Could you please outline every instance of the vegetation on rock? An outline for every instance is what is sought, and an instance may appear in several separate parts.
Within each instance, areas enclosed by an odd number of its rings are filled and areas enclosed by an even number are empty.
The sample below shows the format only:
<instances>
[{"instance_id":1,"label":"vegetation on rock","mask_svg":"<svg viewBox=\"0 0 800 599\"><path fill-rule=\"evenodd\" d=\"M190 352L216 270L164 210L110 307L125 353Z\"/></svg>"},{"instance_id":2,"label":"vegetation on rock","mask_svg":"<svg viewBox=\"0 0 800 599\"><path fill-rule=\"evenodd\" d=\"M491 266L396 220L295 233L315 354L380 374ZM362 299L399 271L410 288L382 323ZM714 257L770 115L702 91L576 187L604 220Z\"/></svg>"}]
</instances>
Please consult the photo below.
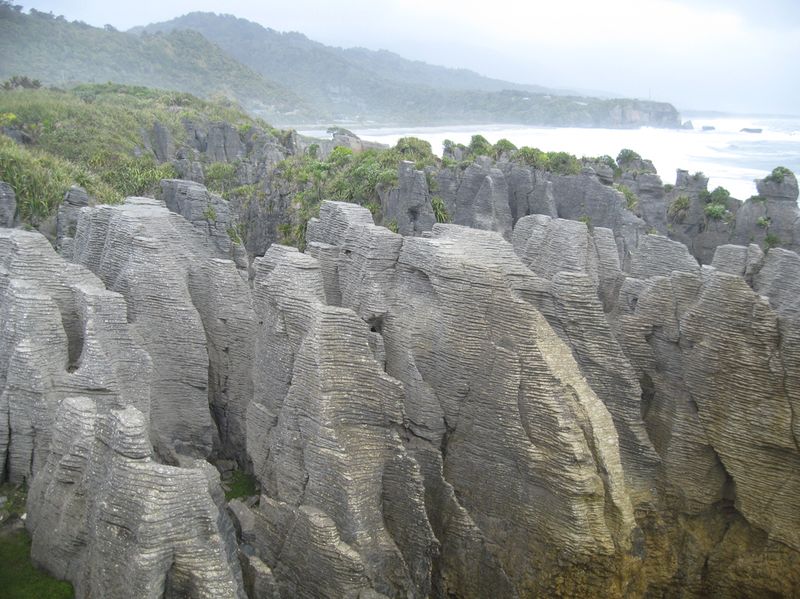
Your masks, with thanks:
<instances>
[{"instance_id":1,"label":"vegetation on rock","mask_svg":"<svg viewBox=\"0 0 800 599\"><path fill-rule=\"evenodd\" d=\"M765 181L777 183L782 183L785 177L795 175L791 170L787 168L782 166L777 166L765 179Z\"/></svg>"},{"instance_id":2,"label":"vegetation on rock","mask_svg":"<svg viewBox=\"0 0 800 599\"><path fill-rule=\"evenodd\" d=\"M157 122L179 143L186 139L185 121L225 121L239 127L258 125L268 130L270 125L247 116L239 107L226 101L204 101L189 94L113 84L77 86L70 91L16 87L0 92L1 131L7 135L0 135L0 179L10 184L18 197L20 216L24 222L36 227L54 213L70 185L83 186L96 202L115 203L127 196L153 194L161 179L176 177L172 164L157 162L152 151L147 148L147 134ZM209 185L213 190L226 191L232 188L233 164L209 165L210 177ZM13 136L23 143L15 143L9 136Z\"/></svg>"}]
</instances>

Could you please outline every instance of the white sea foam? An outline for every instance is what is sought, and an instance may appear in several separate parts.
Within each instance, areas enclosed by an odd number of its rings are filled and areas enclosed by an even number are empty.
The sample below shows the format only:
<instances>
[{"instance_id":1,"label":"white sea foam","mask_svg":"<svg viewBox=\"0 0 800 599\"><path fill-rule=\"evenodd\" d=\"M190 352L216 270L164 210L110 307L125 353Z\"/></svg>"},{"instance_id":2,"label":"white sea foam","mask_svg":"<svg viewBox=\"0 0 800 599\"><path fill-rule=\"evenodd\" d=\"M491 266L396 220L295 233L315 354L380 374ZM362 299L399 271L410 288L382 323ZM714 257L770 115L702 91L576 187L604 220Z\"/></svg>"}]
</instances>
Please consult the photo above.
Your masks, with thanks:
<instances>
[{"instance_id":1,"label":"white sea foam","mask_svg":"<svg viewBox=\"0 0 800 599\"><path fill-rule=\"evenodd\" d=\"M709 187L724 186L736 198L745 199L756 193L753 179L764 177L776 166L785 166L800 174L800 118L725 117L713 118L692 117L695 130L678 130L647 128L623 130L615 129L559 128L530 127L514 125L473 125L453 127L389 128L350 128L363 139L394 145L400 137L413 136L430 142L434 151L441 154L444 139L467 144L473 134L483 134L491 144L504 137L518 146L534 146L546 151L565 151L579 156L617 155L622 148L630 148L652 161L665 183L674 183L676 169L685 169L691 172L703 171L710 178ZM300 131L306 135L326 136L325 131ZM761 128L763 133L743 133L742 128ZM715 127L713 131L701 131L703 126Z\"/></svg>"}]
</instances>

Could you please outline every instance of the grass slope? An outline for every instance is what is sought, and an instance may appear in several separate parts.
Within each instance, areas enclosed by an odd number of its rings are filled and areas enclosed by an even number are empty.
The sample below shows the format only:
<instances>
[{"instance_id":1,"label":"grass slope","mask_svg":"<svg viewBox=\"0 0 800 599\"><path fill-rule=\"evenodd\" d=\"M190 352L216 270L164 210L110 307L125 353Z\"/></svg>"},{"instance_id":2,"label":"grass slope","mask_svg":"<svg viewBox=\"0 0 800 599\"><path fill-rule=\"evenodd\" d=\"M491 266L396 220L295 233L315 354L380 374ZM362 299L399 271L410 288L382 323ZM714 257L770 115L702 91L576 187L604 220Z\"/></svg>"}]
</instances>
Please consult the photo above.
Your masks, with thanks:
<instances>
[{"instance_id":1,"label":"grass slope","mask_svg":"<svg viewBox=\"0 0 800 599\"><path fill-rule=\"evenodd\" d=\"M70 185L81 185L99 202L114 203L126 196L153 193L161 179L176 176L171 164L158 164L146 146L148 133L156 121L167 128L179 144L187 134L181 122L184 118L199 122L224 121L240 127L258 125L269 128L266 123L254 119L231 103L206 101L184 93L112 84L79 86L69 91L47 89L0 91L0 126L6 126L6 132L24 136L28 142L24 146L0 134L0 179L15 188L20 215L24 222L37 227L56 210Z\"/></svg>"}]
</instances>

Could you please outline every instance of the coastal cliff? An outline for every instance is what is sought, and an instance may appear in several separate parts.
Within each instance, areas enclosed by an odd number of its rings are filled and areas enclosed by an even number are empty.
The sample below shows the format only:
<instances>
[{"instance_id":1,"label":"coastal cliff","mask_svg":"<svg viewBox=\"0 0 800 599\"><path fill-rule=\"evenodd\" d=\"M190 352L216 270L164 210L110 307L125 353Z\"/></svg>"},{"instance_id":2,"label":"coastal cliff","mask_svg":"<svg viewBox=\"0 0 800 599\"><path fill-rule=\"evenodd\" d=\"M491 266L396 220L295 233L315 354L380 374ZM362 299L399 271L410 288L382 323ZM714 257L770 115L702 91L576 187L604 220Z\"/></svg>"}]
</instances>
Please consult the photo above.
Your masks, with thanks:
<instances>
[{"instance_id":1,"label":"coastal cliff","mask_svg":"<svg viewBox=\"0 0 800 599\"><path fill-rule=\"evenodd\" d=\"M800 588L797 424L796 295L800 258L790 250L722 245L710 266L700 266L684 245L659 235L621 231L541 214L520 217L512 229L436 224L425 235L406 237L375 225L369 210L350 203L326 202L308 226L305 252L276 244L248 267L217 242L214 231L186 218L207 197L190 192L181 203L130 197L122 206L82 207L60 257L40 234L4 228L0 240L3 410L10 424L0 435L8 479L29 482L28 521L35 563L73 582L79 596L314 597L521 597L550 596L647 597L656 594L793 597ZM251 472L260 490L254 497L225 503L219 473L206 462Z\"/></svg>"},{"instance_id":2,"label":"coastal cliff","mask_svg":"<svg viewBox=\"0 0 800 599\"><path fill-rule=\"evenodd\" d=\"M0 187L0 479L28 489L26 525L34 564L73 584L78 597L426 598L537 597L799 597L800 591L800 363L798 189L795 174L780 166L757 184L759 195L741 202L720 188L708 190L706 176L679 171L674 185L664 185L650 162L631 151L589 159L474 138L468 147L449 143L441 160L424 141L406 138L392 148L374 148L340 127L326 141L306 138L242 117L234 122L204 116L209 106L190 103L179 117L139 121L129 140L137 161L95 171L33 151L59 147L58 131L8 124L4 130L19 139L0 138L9 180ZM134 194L118 197L133 181L129 173L143 173Z\"/></svg>"}]
</instances>

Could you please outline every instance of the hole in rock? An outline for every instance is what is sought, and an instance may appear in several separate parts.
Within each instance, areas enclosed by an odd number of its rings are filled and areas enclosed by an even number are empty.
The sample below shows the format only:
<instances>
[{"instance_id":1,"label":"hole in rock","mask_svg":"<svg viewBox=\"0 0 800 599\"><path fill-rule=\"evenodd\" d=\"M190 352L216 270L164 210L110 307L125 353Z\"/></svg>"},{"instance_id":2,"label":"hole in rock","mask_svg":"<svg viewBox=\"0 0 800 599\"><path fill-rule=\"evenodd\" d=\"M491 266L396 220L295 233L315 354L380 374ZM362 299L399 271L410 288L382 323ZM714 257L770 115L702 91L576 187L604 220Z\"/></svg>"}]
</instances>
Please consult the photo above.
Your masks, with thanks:
<instances>
[{"instance_id":1,"label":"hole in rock","mask_svg":"<svg viewBox=\"0 0 800 599\"><path fill-rule=\"evenodd\" d=\"M84 345L83 327L80 319L77 314L66 314L62 313L62 325L66 334L68 343L67 372L73 372L78 369L80 358L82 354Z\"/></svg>"}]
</instances>

